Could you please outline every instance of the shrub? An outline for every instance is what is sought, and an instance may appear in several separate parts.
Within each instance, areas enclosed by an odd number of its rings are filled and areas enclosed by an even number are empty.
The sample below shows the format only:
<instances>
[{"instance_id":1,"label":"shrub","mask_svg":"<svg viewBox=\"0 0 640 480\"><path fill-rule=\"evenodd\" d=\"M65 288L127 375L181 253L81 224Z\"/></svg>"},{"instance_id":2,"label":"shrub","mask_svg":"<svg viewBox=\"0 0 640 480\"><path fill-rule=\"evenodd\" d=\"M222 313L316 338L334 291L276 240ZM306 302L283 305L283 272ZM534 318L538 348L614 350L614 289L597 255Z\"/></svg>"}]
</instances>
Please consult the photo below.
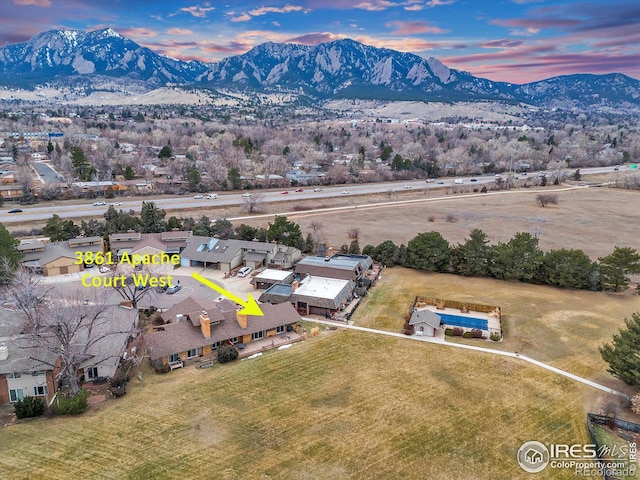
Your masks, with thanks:
<instances>
[{"instance_id":1,"label":"shrub","mask_svg":"<svg viewBox=\"0 0 640 480\"><path fill-rule=\"evenodd\" d=\"M462 336L464 338L473 338L472 333L468 331L466 332L464 332Z\"/></svg>"},{"instance_id":2,"label":"shrub","mask_svg":"<svg viewBox=\"0 0 640 480\"><path fill-rule=\"evenodd\" d=\"M472 338L482 338L482 330L478 329L473 329L472 328L471 333Z\"/></svg>"},{"instance_id":3,"label":"shrub","mask_svg":"<svg viewBox=\"0 0 640 480\"><path fill-rule=\"evenodd\" d=\"M14 405L16 417L19 419L28 418L38 417L42 415L45 411L46 407L45 402L40 398L27 396L22 399L17 401Z\"/></svg>"},{"instance_id":4,"label":"shrub","mask_svg":"<svg viewBox=\"0 0 640 480\"><path fill-rule=\"evenodd\" d=\"M453 336L454 334L454 330L451 328L446 328L445 331L445 335L448 336Z\"/></svg>"},{"instance_id":5,"label":"shrub","mask_svg":"<svg viewBox=\"0 0 640 480\"><path fill-rule=\"evenodd\" d=\"M431 222L435 222L436 218L435 215L429 215L428 217L428 221Z\"/></svg>"},{"instance_id":6,"label":"shrub","mask_svg":"<svg viewBox=\"0 0 640 480\"><path fill-rule=\"evenodd\" d=\"M455 327L454 329L453 327L453 335L456 336L462 336L464 332L463 328L459 327Z\"/></svg>"},{"instance_id":7,"label":"shrub","mask_svg":"<svg viewBox=\"0 0 640 480\"><path fill-rule=\"evenodd\" d=\"M225 363L230 362L237 359L238 355L238 351L235 347L228 345L222 345L217 351L217 355L219 363Z\"/></svg>"},{"instance_id":8,"label":"shrub","mask_svg":"<svg viewBox=\"0 0 640 480\"><path fill-rule=\"evenodd\" d=\"M85 390L81 390L78 394L71 396L63 395L59 394L53 404L53 410L56 415L77 415L82 413L86 410L88 405L87 400L89 393Z\"/></svg>"},{"instance_id":9,"label":"shrub","mask_svg":"<svg viewBox=\"0 0 640 480\"><path fill-rule=\"evenodd\" d=\"M502 338L501 337L500 333L496 332L492 332L490 335L490 339L493 341L498 341Z\"/></svg>"}]
</instances>

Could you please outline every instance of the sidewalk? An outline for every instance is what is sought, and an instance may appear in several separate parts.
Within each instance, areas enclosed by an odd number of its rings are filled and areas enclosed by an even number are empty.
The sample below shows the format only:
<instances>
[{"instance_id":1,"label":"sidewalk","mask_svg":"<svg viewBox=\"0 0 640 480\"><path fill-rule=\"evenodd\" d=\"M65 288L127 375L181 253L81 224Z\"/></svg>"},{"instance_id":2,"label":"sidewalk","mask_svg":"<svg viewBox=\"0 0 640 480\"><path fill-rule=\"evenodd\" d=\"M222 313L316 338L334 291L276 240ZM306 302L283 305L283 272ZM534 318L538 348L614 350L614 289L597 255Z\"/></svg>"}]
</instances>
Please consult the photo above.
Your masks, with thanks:
<instances>
[{"instance_id":1,"label":"sidewalk","mask_svg":"<svg viewBox=\"0 0 640 480\"><path fill-rule=\"evenodd\" d=\"M303 320L318 323L371 333L391 336L399 338L437 344L456 348L460 348L509 357L518 359L532 364L586 385L599 390L625 398L629 399L630 397L623 393L605 386L573 374L532 358L515 353L470 345L446 342L445 337L422 337L406 335L399 333L379 330L332 321L322 320L302 316Z\"/></svg>"}]
</instances>

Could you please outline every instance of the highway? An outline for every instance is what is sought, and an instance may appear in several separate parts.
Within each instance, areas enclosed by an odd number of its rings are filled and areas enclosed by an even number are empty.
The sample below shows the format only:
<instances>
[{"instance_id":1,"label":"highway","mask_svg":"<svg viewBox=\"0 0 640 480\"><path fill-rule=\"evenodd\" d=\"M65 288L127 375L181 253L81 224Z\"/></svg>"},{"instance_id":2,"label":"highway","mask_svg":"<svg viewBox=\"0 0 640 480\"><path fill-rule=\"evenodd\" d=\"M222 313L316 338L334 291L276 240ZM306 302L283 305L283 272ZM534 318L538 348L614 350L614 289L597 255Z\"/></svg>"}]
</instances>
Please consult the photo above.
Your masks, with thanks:
<instances>
[{"instance_id":1,"label":"highway","mask_svg":"<svg viewBox=\"0 0 640 480\"><path fill-rule=\"evenodd\" d=\"M104 215L110 204L115 204L115 208L140 212L143 201L153 201L158 207L167 211L196 209L209 206L214 207L237 206L245 204L249 198L243 196L243 192L218 193L218 199L194 199L194 194L160 198L152 197L136 197L134 201L126 197L108 200L105 206L94 206L95 199L83 204L74 203L67 205L47 206L47 203L28 206L6 203L4 208L0 211L0 222L6 225L21 222L45 222L55 213L62 218L81 219ZM437 190L447 187L479 186L494 183L498 176L492 175L438 178L433 181L417 180L377 183L339 185L320 187L322 191L313 191L316 186L302 187L303 192L296 192L297 187L280 190L253 190L249 191L253 198L260 196L262 202L266 203L313 199L320 201L324 198L333 198L338 197L348 199L355 196L396 192ZM580 170L582 175L609 173L614 172L614 166L606 167L586 168ZM520 180L539 177L539 171L525 175L521 173L515 174ZM23 209L18 213L8 213L8 211L15 208ZM620 173L626 171L629 167L620 167ZM570 175L575 170L565 170L565 174ZM502 179L510 174L501 174ZM285 190L289 194L282 194Z\"/></svg>"}]
</instances>

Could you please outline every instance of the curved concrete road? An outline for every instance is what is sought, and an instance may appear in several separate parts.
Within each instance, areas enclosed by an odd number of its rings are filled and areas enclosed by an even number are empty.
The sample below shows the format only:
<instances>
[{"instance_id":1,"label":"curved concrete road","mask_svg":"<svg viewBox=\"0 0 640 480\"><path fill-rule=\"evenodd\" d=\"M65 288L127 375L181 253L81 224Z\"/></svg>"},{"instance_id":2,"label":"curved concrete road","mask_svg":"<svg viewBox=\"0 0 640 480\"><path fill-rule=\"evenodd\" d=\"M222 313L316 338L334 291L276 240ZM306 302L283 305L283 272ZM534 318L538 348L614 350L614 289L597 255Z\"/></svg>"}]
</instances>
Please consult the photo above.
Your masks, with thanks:
<instances>
[{"instance_id":1,"label":"curved concrete road","mask_svg":"<svg viewBox=\"0 0 640 480\"><path fill-rule=\"evenodd\" d=\"M411 336L400 333L386 331L346 324L339 322L322 320L306 317L301 317L306 321L371 333L385 335L400 338L438 344L450 347L477 351L519 359L586 385L596 389L628 399L631 397L623 393L605 386L581 377L526 356L515 353L464 344L452 343L447 342L442 339L431 337L423 337Z\"/></svg>"}]
</instances>

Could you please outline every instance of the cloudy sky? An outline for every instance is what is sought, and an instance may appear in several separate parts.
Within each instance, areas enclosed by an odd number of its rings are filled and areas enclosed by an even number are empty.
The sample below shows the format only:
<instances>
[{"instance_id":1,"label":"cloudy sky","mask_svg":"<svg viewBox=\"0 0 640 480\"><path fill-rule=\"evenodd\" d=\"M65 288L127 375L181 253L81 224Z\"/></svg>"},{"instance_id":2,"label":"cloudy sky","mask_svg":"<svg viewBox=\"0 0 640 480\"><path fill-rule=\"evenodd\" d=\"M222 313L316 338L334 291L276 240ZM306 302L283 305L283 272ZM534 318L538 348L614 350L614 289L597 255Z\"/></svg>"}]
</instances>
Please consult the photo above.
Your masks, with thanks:
<instances>
[{"instance_id":1,"label":"cloudy sky","mask_svg":"<svg viewBox=\"0 0 640 480\"><path fill-rule=\"evenodd\" d=\"M230 55L240 54L265 41L300 43L310 45L346 37L371 45L436 57L452 68L469 71L475 75L499 81L524 83L564 74L621 72L640 80L640 0L599 0L593 1L547 0L293 0L286 2L271 1L115 0L0 0L0 45L24 41L34 34L51 29L78 29L91 30L108 27L157 52L176 58L215 61Z\"/></svg>"}]
</instances>

